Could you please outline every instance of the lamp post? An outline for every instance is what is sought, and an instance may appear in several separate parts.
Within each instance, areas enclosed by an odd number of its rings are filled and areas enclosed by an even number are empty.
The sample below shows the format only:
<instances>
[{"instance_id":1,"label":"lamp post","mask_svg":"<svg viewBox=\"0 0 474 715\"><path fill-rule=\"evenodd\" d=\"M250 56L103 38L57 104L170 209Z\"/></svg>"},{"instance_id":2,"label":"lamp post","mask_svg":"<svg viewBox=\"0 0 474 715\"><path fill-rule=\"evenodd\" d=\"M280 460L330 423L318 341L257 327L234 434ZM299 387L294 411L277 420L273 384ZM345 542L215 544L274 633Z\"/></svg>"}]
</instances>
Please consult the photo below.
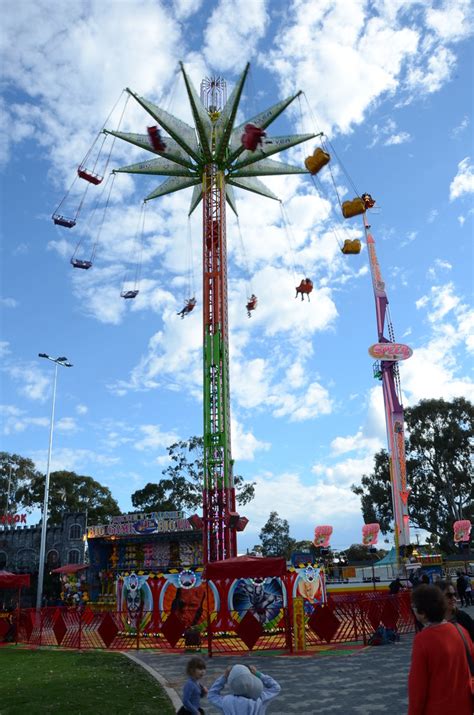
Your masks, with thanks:
<instances>
[{"instance_id":1,"label":"lamp post","mask_svg":"<svg viewBox=\"0 0 474 715\"><path fill-rule=\"evenodd\" d=\"M45 557L47 528L48 514L49 492L51 458L53 434L56 391L58 366L69 367L73 366L66 357L60 357L54 358L44 353L39 353L38 356L52 361L55 365L53 386L52 409L51 414L49 444L47 466L44 495L41 536L39 565L37 590L36 609L40 609L41 605L43 588Z\"/></svg>"}]
</instances>

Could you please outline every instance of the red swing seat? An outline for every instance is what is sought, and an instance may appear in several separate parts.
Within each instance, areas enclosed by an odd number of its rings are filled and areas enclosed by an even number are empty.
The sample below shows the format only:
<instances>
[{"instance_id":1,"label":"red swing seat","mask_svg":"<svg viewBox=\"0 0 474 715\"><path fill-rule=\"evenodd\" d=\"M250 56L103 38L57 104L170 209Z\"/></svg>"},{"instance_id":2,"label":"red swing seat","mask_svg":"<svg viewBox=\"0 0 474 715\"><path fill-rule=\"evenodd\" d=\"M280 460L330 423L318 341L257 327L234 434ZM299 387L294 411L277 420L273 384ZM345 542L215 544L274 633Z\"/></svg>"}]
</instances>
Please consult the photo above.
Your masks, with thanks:
<instances>
[{"instance_id":1,"label":"red swing seat","mask_svg":"<svg viewBox=\"0 0 474 715\"><path fill-rule=\"evenodd\" d=\"M159 130L158 126L147 127L147 130L151 144L156 151L165 151L166 145L161 136L160 130Z\"/></svg>"},{"instance_id":2,"label":"red swing seat","mask_svg":"<svg viewBox=\"0 0 474 715\"><path fill-rule=\"evenodd\" d=\"M89 171L81 167L78 167L77 172L78 176L83 179L95 185L99 185L103 181L103 177L99 175Z\"/></svg>"},{"instance_id":3,"label":"red swing seat","mask_svg":"<svg viewBox=\"0 0 474 715\"><path fill-rule=\"evenodd\" d=\"M266 132L260 128L250 123L245 125L244 132L241 137L241 141L244 148L250 151L255 151L260 143L262 145L262 139L266 136Z\"/></svg>"}]
</instances>

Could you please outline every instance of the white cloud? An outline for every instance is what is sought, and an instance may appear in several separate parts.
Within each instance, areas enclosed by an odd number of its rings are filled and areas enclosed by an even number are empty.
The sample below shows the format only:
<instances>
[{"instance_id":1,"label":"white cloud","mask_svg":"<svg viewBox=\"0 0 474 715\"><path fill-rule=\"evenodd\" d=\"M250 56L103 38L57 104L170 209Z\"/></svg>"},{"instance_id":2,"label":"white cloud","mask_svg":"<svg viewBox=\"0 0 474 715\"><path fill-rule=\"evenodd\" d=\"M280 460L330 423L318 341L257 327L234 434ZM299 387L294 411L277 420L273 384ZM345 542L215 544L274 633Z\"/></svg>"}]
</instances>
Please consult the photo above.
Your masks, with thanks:
<instances>
[{"instance_id":1,"label":"white cloud","mask_svg":"<svg viewBox=\"0 0 474 715\"><path fill-rule=\"evenodd\" d=\"M251 57L254 53L259 40L264 36L268 20L265 0L219 0L208 21L204 35L204 58L216 69L223 72L231 70L243 71L246 57Z\"/></svg>"},{"instance_id":2,"label":"white cloud","mask_svg":"<svg viewBox=\"0 0 474 715\"><path fill-rule=\"evenodd\" d=\"M315 525L328 522L334 525L335 529L342 528L349 518L360 518L361 522L359 497L353 494L349 488L327 483L322 479L316 479L312 485L305 484L298 474L291 473L258 475L252 479L256 482L256 498L241 510L250 520L245 533L257 534L268 519L270 511L276 511L280 517L289 521L291 535L301 538L312 539Z\"/></svg>"},{"instance_id":3,"label":"white cloud","mask_svg":"<svg viewBox=\"0 0 474 715\"><path fill-rule=\"evenodd\" d=\"M452 265L447 261L440 259L435 259L433 266L430 267L427 272L427 276L431 282L437 278L439 272L452 270Z\"/></svg>"},{"instance_id":4,"label":"white cloud","mask_svg":"<svg viewBox=\"0 0 474 715\"><path fill-rule=\"evenodd\" d=\"M375 124L372 129L373 138L370 147L373 147L380 142L386 146L390 146L405 143L411 140L411 135L405 131L397 131L397 123L392 118L388 118L383 126Z\"/></svg>"},{"instance_id":5,"label":"white cloud","mask_svg":"<svg viewBox=\"0 0 474 715\"><path fill-rule=\"evenodd\" d=\"M426 21L429 28L434 31L441 40L460 40L469 36L472 31L472 7L469 0L444 0L438 8L429 7L426 12Z\"/></svg>"},{"instance_id":6,"label":"white cloud","mask_svg":"<svg viewBox=\"0 0 474 715\"><path fill-rule=\"evenodd\" d=\"M451 136L456 137L463 133L465 129L467 129L470 123L469 118L466 114L457 126L453 128L451 132Z\"/></svg>"},{"instance_id":7,"label":"white cloud","mask_svg":"<svg viewBox=\"0 0 474 715\"><path fill-rule=\"evenodd\" d=\"M140 451L161 449L165 448L179 439L178 435L174 432L170 431L166 432L162 431L159 425L141 425L139 428L139 433L145 436L141 439L137 439L134 444L134 448Z\"/></svg>"},{"instance_id":8,"label":"white cloud","mask_svg":"<svg viewBox=\"0 0 474 715\"><path fill-rule=\"evenodd\" d=\"M14 308L18 306L18 302L15 299L11 298L1 298L0 301L0 305L1 305L7 308Z\"/></svg>"},{"instance_id":9,"label":"white cloud","mask_svg":"<svg viewBox=\"0 0 474 715\"><path fill-rule=\"evenodd\" d=\"M268 451L271 447L270 443L258 440L251 431L246 431L243 425L234 416L231 420L232 448L232 455L235 460L243 460L254 461L256 451Z\"/></svg>"},{"instance_id":10,"label":"white cloud","mask_svg":"<svg viewBox=\"0 0 474 715\"><path fill-rule=\"evenodd\" d=\"M48 418L36 418L27 416L24 410L12 405L0 405L0 413L2 416L3 428L2 430L4 435L10 435L23 432L30 427L47 427L50 423Z\"/></svg>"},{"instance_id":11,"label":"white cloud","mask_svg":"<svg viewBox=\"0 0 474 715\"><path fill-rule=\"evenodd\" d=\"M18 390L20 394L32 400L37 400L43 402L50 396L50 391L52 378L37 366L30 364L18 364L7 365L3 368L13 381L19 385Z\"/></svg>"},{"instance_id":12,"label":"white cloud","mask_svg":"<svg viewBox=\"0 0 474 715\"><path fill-rule=\"evenodd\" d=\"M456 175L450 185L450 202L460 197L465 194L469 194L474 192L474 169L469 157L467 157L458 163L458 170Z\"/></svg>"},{"instance_id":13,"label":"white cloud","mask_svg":"<svg viewBox=\"0 0 474 715\"><path fill-rule=\"evenodd\" d=\"M76 407L76 410L77 414L82 415L84 415L88 413L88 408L87 406L82 404L78 404Z\"/></svg>"},{"instance_id":14,"label":"white cloud","mask_svg":"<svg viewBox=\"0 0 474 715\"><path fill-rule=\"evenodd\" d=\"M386 93L395 91L400 81L401 72L408 59L414 57L418 47L419 33L417 28L405 27L380 13L371 15L367 7L354 0L337 0L315 3L310 0L301 0L288 11L288 19L281 33L276 36L273 50L261 61L277 74L283 93L289 94L299 87L304 88L314 113L321 122L324 132L331 134L331 128L336 127L347 133L353 124L361 122L367 109L378 99ZM354 92L354 86L363 86L364 92Z\"/></svg>"},{"instance_id":15,"label":"white cloud","mask_svg":"<svg viewBox=\"0 0 474 715\"><path fill-rule=\"evenodd\" d=\"M10 346L10 345L8 341L0 341L0 357L4 357L11 353Z\"/></svg>"},{"instance_id":16,"label":"white cloud","mask_svg":"<svg viewBox=\"0 0 474 715\"><path fill-rule=\"evenodd\" d=\"M110 474L110 468L120 463L120 458L115 456L105 455L89 449L80 449L64 448L56 446L52 451L50 468L52 472L57 471L73 471L77 473L82 473L87 475L90 470L99 466L103 466L109 468ZM47 450L43 451L34 451L29 455L35 464L36 468L40 471L45 472L47 465Z\"/></svg>"},{"instance_id":17,"label":"white cloud","mask_svg":"<svg viewBox=\"0 0 474 715\"><path fill-rule=\"evenodd\" d=\"M187 19L188 18L200 10L204 0L174 0L173 5L173 10L178 18L181 20Z\"/></svg>"},{"instance_id":18,"label":"white cloud","mask_svg":"<svg viewBox=\"0 0 474 715\"><path fill-rule=\"evenodd\" d=\"M450 283L443 285L434 285L429 292L416 301L416 308L426 310L426 320L431 329L431 334L425 345L412 344L414 355L402 364L401 373L403 387L408 396L409 403L413 404L424 398L443 398L448 400L461 395L472 400L474 396L474 384L470 378L461 374L461 361L463 350L469 354L474 351L474 312L454 292L454 285Z\"/></svg>"},{"instance_id":19,"label":"white cloud","mask_svg":"<svg viewBox=\"0 0 474 715\"><path fill-rule=\"evenodd\" d=\"M78 431L79 429L78 425L73 417L64 417L56 421L55 425L55 429L61 432L74 433Z\"/></svg>"}]
</instances>

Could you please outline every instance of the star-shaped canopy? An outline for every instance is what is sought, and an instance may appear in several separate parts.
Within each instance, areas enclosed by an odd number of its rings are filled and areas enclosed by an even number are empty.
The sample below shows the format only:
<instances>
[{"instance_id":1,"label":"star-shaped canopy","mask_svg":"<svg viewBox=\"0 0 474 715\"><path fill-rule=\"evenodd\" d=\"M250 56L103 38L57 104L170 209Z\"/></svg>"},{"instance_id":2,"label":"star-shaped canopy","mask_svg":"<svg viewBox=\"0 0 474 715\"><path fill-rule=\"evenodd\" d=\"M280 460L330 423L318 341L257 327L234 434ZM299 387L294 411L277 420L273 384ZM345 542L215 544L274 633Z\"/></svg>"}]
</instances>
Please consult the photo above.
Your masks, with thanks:
<instances>
[{"instance_id":1,"label":"star-shaped canopy","mask_svg":"<svg viewBox=\"0 0 474 715\"><path fill-rule=\"evenodd\" d=\"M181 62L181 68L196 127L191 126L127 88L127 92L136 99L167 134L163 139L166 148L162 151L154 149L148 135L103 130L107 133L147 150L158 157L117 169L113 172L157 175L169 177L144 199L147 201L194 185L194 189L189 212L189 216L201 201L203 194L203 178L207 166L213 164L224 175L226 198L233 211L237 214L233 190L233 186L277 200L277 196L256 177L269 175L306 174L306 168L275 161L269 157L318 135L312 134L301 134L265 138L255 151L246 150L242 145L241 138L246 124L252 124L264 130L299 96L301 91L279 102L236 127L234 123L243 88L249 69L247 65L221 112L209 112L201 101Z\"/></svg>"}]
</instances>

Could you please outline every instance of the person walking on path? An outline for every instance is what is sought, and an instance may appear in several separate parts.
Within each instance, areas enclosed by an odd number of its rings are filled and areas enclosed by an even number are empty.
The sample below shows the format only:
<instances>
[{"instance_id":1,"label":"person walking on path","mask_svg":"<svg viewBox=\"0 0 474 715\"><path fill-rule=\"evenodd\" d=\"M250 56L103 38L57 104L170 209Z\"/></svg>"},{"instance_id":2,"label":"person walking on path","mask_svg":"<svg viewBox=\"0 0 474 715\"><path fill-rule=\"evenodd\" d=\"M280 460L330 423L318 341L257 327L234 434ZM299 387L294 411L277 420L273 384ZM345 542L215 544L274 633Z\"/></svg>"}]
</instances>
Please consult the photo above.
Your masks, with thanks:
<instances>
[{"instance_id":1,"label":"person walking on path","mask_svg":"<svg viewBox=\"0 0 474 715\"><path fill-rule=\"evenodd\" d=\"M206 671L206 663L201 657L193 657L187 662L186 671L188 677L183 689L183 698L182 696L183 705L178 712L178 715L205 715L205 711L200 706L201 697L207 696L207 689L198 682L204 675Z\"/></svg>"},{"instance_id":2,"label":"person walking on path","mask_svg":"<svg viewBox=\"0 0 474 715\"><path fill-rule=\"evenodd\" d=\"M471 675L466 648L470 648L470 655L474 660L474 648L466 631L461 626L446 622L446 598L438 586L428 585L421 585L412 591L412 606L416 617L423 624L423 630L414 637L412 658L408 681L409 703L408 715L446 715L451 712L457 715L472 715Z\"/></svg>"},{"instance_id":3,"label":"person walking on path","mask_svg":"<svg viewBox=\"0 0 474 715\"><path fill-rule=\"evenodd\" d=\"M469 634L474 643L474 621L468 613L457 608L456 599L456 591L454 585L448 581L442 581L435 584L441 589L445 596L447 601L446 606L446 619L452 623L459 623Z\"/></svg>"},{"instance_id":4,"label":"person walking on path","mask_svg":"<svg viewBox=\"0 0 474 715\"><path fill-rule=\"evenodd\" d=\"M246 666L238 664L227 668L224 674L214 682L209 691L208 700L222 711L226 715L264 715L268 702L277 696L281 689L279 684L270 676L260 672L253 666ZM227 682L231 693L224 696L220 695Z\"/></svg>"},{"instance_id":5,"label":"person walking on path","mask_svg":"<svg viewBox=\"0 0 474 715\"><path fill-rule=\"evenodd\" d=\"M466 604L465 594L467 585L467 579L461 571L458 571L457 574L456 586L458 595L461 603L461 607L465 606Z\"/></svg>"}]
</instances>

